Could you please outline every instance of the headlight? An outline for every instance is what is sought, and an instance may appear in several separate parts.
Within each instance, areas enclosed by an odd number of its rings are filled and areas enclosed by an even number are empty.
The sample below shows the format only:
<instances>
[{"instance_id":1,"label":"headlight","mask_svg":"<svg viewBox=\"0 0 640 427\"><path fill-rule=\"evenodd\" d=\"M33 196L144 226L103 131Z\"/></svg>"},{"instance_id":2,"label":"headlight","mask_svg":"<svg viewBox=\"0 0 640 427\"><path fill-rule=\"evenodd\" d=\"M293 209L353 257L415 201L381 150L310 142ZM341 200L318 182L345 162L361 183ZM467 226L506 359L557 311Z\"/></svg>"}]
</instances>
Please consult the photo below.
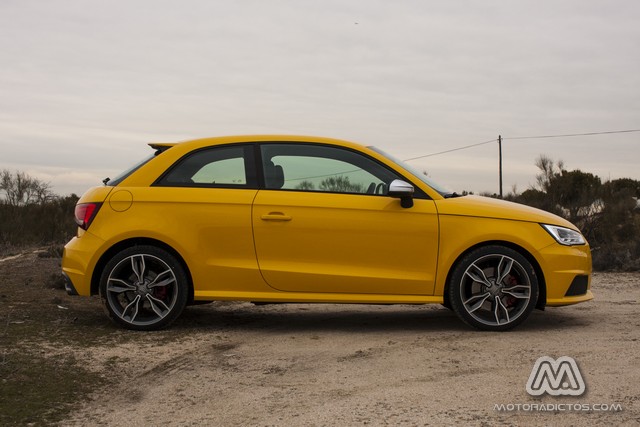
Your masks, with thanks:
<instances>
[{"instance_id":1,"label":"headlight","mask_svg":"<svg viewBox=\"0 0 640 427\"><path fill-rule=\"evenodd\" d=\"M563 245L569 246L578 245L583 245L587 243L585 239L580 232L564 227L545 224L540 224L544 229L552 235L557 242Z\"/></svg>"}]
</instances>

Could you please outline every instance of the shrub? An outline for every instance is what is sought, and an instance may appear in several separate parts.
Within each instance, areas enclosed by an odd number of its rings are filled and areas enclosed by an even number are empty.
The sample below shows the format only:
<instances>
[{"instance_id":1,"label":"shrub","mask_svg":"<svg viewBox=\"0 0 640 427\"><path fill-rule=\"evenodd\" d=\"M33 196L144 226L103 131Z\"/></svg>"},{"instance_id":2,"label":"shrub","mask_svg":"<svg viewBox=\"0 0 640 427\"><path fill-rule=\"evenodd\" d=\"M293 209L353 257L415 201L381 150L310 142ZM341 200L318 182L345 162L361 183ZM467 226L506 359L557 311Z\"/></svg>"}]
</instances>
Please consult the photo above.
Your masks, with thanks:
<instances>
[{"instance_id":1,"label":"shrub","mask_svg":"<svg viewBox=\"0 0 640 427\"><path fill-rule=\"evenodd\" d=\"M592 247L593 265L595 270L640 270L640 212L638 201L640 194L640 181L626 178L609 181L602 183L599 177L579 170L569 171L565 170L561 161L556 164L549 157L541 156L535 163L541 171L537 177L537 188L529 189L519 195L515 194L510 196L510 200L543 209L561 216L578 226Z\"/></svg>"},{"instance_id":2,"label":"shrub","mask_svg":"<svg viewBox=\"0 0 640 427\"><path fill-rule=\"evenodd\" d=\"M55 196L49 189L49 185L20 172L12 173L4 169L0 174L0 190L4 192L4 197L0 204L0 252L10 252L10 248L66 242L74 235L77 227L73 218L73 213L78 197L74 194L64 197Z\"/></svg>"}]
</instances>

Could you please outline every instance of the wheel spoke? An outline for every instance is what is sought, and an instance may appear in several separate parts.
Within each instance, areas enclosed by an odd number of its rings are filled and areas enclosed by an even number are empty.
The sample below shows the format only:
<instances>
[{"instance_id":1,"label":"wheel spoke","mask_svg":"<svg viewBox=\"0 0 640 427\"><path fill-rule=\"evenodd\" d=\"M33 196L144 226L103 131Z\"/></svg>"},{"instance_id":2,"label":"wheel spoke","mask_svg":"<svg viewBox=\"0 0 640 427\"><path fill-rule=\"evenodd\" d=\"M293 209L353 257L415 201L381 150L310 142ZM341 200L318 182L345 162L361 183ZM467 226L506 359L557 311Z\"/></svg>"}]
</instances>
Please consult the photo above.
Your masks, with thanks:
<instances>
[{"instance_id":1,"label":"wheel spoke","mask_svg":"<svg viewBox=\"0 0 640 427\"><path fill-rule=\"evenodd\" d=\"M503 288L502 291L504 293L519 299L528 299L530 296L530 290L529 286L523 285L518 285L508 288ZM519 288L522 291L518 292L515 290Z\"/></svg>"},{"instance_id":2,"label":"wheel spoke","mask_svg":"<svg viewBox=\"0 0 640 427\"><path fill-rule=\"evenodd\" d=\"M502 257L497 267L497 278L496 283L502 283L506 276L510 273L513 266L514 260L510 258L506 257Z\"/></svg>"},{"instance_id":3,"label":"wheel spoke","mask_svg":"<svg viewBox=\"0 0 640 427\"><path fill-rule=\"evenodd\" d=\"M108 279L107 290L109 292L120 293L130 291L135 291L137 287L124 281L119 279L110 278ZM113 281L121 285L116 284L112 284Z\"/></svg>"},{"instance_id":4,"label":"wheel spoke","mask_svg":"<svg viewBox=\"0 0 640 427\"><path fill-rule=\"evenodd\" d=\"M485 293L480 295L476 295L470 298L463 302L463 303L467 308L467 312L472 313L480 308L486 301L490 296L490 295L489 291ZM469 305L476 300L479 300L472 306Z\"/></svg>"},{"instance_id":5,"label":"wheel spoke","mask_svg":"<svg viewBox=\"0 0 640 427\"><path fill-rule=\"evenodd\" d=\"M133 323L138 314L139 310L139 304L141 300L140 295L136 295L133 301L129 304L123 309L120 317L124 320L130 323ZM127 311L133 311L132 315L127 317Z\"/></svg>"},{"instance_id":6,"label":"wheel spoke","mask_svg":"<svg viewBox=\"0 0 640 427\"><path fill-rule=\"evenodd\" d=\"M500 316L499 312L501 311L504 313L504 317L506 317L506 324L510 321L509 317L509 313L507 308L502 302L500 297L496 295L494 302L494 313L496 320L496 322L499 326L500 322Z\"/></svg>"},{"instance_id":7,"label":"wheel spoke","mask_svg":"<svg viewBox=\"0 0 640 427\"><path fill-rule=\"evenodd\" d=\"M149 293L146 297L152 309L160 318L164 318L168 314L170 310L168 306L161 300L152 296Z\"/></svg>"},{"instance_id":8,"label":"wheel spoke","mask_svg":"<svg viewBox=\"0 0 640 427\"><path fill-rule=\"evenodd\" d=\"M131 257L131 262L133 271L137 277L137 278L140 283L144 282L144 278L145 270L146 269L145 264L144 255L136 255Z\"/></svg>"},{"instance_id":9,"label":"wheel spoke","mask_svg":"<svg viewBox=\"0 0 640 427\"><path fill-rule=\"evenodd\" d=\"M486 286L491 288L491 284L487 278L483 270L474 263L470 265L470 266L465 273L467 275L473 280Z\"/></svg>"},{"instance_id":10,"label":"wheel spoke","mask_svg":"<svg viewBox=\"0 0 640 427\"><path fill-rule=\"evenodd\" d=\"M175 277L173 274L173 270L169 269L158 274L154 279L149 285L147 285L149 289L157 287L161 287L166 286L176 281ZM158 282L159 279L165 275L169 275L171 276L167 278Z\"/></svg>"}]
</instances>

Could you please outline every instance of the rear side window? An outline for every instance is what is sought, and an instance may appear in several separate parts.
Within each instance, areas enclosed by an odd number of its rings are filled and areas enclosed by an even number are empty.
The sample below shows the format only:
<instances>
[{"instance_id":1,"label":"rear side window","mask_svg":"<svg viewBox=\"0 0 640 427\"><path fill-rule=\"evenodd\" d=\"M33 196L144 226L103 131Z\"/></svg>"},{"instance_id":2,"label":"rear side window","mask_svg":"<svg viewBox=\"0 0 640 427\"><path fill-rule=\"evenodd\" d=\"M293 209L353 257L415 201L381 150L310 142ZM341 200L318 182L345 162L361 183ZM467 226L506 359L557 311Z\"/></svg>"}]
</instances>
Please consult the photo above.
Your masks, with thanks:
<instances>
[{"instance_id":1,"label":"rear side window","mask_svg":"<svg viewBox=\"0 0 640 427\"><path fill-rule=\"evenodd\" d=\"M116 186L130 175L149 161L155 156L151 155L136 164L123 172L114 178L106 180L105 185L110 186Z\"/></svg>"},{"instance_id":2,"label":"rear side window","mask_svg":"<svg viewBox=\"0 0 640 427\"><path fill-rule=\"evenodd\" d=\"M189 154L181 159L175 164L156 182L156 186L168 186L230 188L256 188L255 172L253 164L253 147L248 145L240 146L225 146L202 149Z\"/></svg>"},{"instance_id":3,"label":"rear side window","mask_svg":"<svg viewBox=\"0 0 640 427\"><path fill-rule=\"evenodd\" d=\"M126 170L121 173L113 179L107 179L103 182L108 186L116 186L120 184L124 180L152 159L163 153L165 151L171 147L160 147L162 148L157 148L155 152L151 155L145 158Z\"/></svg>"}]
</instances>

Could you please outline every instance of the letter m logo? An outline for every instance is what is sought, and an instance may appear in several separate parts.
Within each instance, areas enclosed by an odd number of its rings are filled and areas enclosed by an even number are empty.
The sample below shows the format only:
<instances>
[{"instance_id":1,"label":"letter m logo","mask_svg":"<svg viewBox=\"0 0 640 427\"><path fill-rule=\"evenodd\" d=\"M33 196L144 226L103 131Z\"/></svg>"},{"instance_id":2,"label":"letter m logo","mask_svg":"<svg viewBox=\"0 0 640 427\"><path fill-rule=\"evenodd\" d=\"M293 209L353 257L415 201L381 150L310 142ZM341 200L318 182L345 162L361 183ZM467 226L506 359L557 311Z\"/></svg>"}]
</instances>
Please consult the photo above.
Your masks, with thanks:
<instances>
[{"instance_id":1,"label":"letter m logo","mask_svg":"<svg viewBox=\"0 0 640 427\"><path fill-rule=\"evenodd\" d=\"M578 396L584 394L586 387L579 369L574 359L567 356L563 356L555 360L547 356L543 356L536 360L526 385L526 391L533 396L537 396L547 393L553 396L565 395Z\"/></svg>"}]
</instances>

